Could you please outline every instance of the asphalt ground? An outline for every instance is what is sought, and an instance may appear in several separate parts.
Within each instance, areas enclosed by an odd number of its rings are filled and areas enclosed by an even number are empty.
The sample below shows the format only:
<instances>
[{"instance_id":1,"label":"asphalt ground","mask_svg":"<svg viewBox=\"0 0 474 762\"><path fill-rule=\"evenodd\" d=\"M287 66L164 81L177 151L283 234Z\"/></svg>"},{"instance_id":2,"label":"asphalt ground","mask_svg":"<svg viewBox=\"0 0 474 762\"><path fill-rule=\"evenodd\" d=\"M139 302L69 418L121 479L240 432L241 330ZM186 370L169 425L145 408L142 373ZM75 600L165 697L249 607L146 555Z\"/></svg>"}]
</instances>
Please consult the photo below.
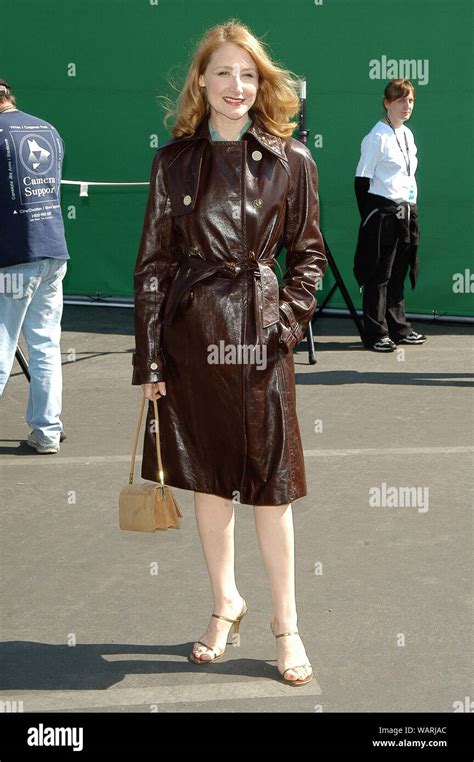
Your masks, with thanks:
<instances>
[{"instance_id":1,"label":"asphalt ground","mask_svg":"<svg viewBox=\"0 0 474 762\"><path fill-rule=\"evenodd\" d=\"M24 419L29 385L16 361L1 403L1 642L0 703L27 712L450 712L474 692L470 680L469 607L472 590L472 422L473 334L467 326L414 323L414 328L428 335L426 344L383 355L364 349L350 319L325 317L316 323L317 365L310 365L304 343L295 354L298 412L305 453L308 495L294 502L298 625L316 677L308 685L294 689L279 682L276 666L276 643L267 623L271 610L271 594L257 543L251 506L236 505L236 578L249 607L237 647L228 644L224 658L205 667L188 662L187 654L206 628L212 609L210 586L196 526L192 491L173 490L184 515L181 529L151 534L124 532L118 527L118 493L128 480L131 443L142 389L131 386L131 355L134 346L132 309L65 305L63 321L63 420L67 438L57 455L38 455L25 444L28 431Z\"/></svg>"}]
</instances>

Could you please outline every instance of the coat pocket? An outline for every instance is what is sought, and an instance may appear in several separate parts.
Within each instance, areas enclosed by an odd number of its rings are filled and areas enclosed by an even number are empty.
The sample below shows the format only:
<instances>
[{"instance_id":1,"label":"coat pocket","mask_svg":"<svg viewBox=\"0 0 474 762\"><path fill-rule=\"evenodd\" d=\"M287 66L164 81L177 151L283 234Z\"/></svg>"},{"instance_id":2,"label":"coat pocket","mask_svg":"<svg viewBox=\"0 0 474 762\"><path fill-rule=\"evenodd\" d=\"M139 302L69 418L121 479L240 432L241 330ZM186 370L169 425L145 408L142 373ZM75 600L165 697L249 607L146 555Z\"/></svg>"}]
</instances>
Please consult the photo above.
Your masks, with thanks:
<instances>
[{"instance_id":1,"label":"coat pocket","mask_svg":"<svg viewBox=\"0 0 474 762\"><path fill-rule=\"evenodd\" d=\"M291 305L284 301L280 301L279 305L280 319L278 323L280 340L280 344L284 352L287 353L300 343L304 337L304 332L295 317Z\"/></svg>"},{"instance_id":2,"label":"coat pocket","mask_svg":"<svg viewBox=\"0 0 474 762\"><path fill-rule=\"evenodd\" d=\"M195 209L199 185L202 162L202 155L204 148L205 141L202 141L202 145L196 150L195 143L185 147L174 159L167 169L167 175L169 194L171 205L171 217L178 217L192 213Z\"/></svg>"},{"instance_id":3,"label":"coat pocket","mask_svg":"<svg viewBox=\"0 0 474 762\"><path fill-rule=\"evenodd\" d=\"M193 212L195 207L196 199L196 194L187 192L177 187L170 190L171 216L174 217L180 217Z\"/></svg>"}]
</instances>

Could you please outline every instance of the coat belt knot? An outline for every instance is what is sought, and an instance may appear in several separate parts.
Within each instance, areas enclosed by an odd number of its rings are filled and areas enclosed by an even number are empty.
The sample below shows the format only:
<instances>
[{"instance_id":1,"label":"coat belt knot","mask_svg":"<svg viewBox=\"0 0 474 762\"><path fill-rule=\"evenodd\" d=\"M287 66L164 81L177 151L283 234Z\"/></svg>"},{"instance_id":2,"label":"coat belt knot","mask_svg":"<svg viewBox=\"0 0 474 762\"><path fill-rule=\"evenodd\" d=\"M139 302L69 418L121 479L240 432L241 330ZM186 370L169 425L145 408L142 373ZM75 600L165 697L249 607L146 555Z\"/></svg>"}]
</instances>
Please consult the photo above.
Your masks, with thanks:
<instances>
[{"instance_id":1,"label":"coat belt knot","mask_svg":"<svg viewBox=\"0 0 474 762\"><path fill-rule=\"evenodd\" d=\"M218 273L224 275L228 274L232 277L237 277L243 272L249 272L253 274L254 288L255 320L256 327L257 343L264 344L262 329L279 322L279 287L277 278L273 268L275 261L273 257L257 259L254 252L240 260L220 262L214 262L204 259L193 250L191 254L184 257L176 273L175 278L169 289L166 300L163 318L163 325L169 325L172 321L179 303L186 292L196 283Z\"/></svg>"}]
</instances>

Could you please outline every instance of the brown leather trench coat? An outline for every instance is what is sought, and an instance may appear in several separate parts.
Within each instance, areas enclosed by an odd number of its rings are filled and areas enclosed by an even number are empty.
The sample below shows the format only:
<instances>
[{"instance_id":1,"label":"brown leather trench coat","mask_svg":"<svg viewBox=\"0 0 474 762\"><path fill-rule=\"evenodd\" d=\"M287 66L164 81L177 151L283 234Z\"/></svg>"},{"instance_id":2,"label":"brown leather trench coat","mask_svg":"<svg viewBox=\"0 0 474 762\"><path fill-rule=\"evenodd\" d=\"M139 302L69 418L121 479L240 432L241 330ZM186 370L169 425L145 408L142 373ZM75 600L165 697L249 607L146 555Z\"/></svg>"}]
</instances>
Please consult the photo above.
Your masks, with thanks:
<instances>
[{"instance_id":1,"label":"brown leather trench coat","mask_svg":"<svg viewBox=\"0 0 474 762\"><path fill-rule=\"evenodd\" d=\"M303 451L296 411L293 347L301 341L316 306L314 290L327 265L319 223L318 171L309 150L293 137L285 140L268 133L250 110L251 125L238 141L212 141L207 115L191 137L171 139L157 150L152 166L149 195L134 274L135 340L132 385L165 380L167 394L158 400L160 440L165 482L168 486L218 495L248 505L283 505L307 494ZM152 403L149 402L141 476L158 482ZM287 250L286 271L280 287L274 269L275 259L283 245Z\"/></svg>"}]
</instances>

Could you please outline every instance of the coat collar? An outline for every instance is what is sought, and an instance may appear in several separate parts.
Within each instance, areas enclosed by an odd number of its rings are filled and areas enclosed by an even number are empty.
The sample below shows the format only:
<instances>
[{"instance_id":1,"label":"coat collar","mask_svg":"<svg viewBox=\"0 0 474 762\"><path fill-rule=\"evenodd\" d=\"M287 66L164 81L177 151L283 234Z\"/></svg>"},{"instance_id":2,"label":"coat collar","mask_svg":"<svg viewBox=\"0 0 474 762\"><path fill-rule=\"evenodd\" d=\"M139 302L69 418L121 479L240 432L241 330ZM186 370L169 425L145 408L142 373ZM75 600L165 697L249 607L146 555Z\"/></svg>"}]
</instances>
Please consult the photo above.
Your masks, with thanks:
<instances>
[{"instance_id":1,"label":"coat collar","mask_svg":"<svg viewBox=\"0 0 474 762\"><path fill-rule=\"evenodd\" d=\"M251 124L244 134L242 135L241 140L247 139L249 134L253 136L261 146L277 156L284 161L288 162L283 139L267 132L260 124L254 113L250 110L249 115L252 120ZM207 140L213 143L209 130L208 122L209 114L206 114L198 125L194 133L191 137L181 137L172 139L165 144L167 145L182 142L189 142L203 140Z\"/></svg>"}]
</instances>

